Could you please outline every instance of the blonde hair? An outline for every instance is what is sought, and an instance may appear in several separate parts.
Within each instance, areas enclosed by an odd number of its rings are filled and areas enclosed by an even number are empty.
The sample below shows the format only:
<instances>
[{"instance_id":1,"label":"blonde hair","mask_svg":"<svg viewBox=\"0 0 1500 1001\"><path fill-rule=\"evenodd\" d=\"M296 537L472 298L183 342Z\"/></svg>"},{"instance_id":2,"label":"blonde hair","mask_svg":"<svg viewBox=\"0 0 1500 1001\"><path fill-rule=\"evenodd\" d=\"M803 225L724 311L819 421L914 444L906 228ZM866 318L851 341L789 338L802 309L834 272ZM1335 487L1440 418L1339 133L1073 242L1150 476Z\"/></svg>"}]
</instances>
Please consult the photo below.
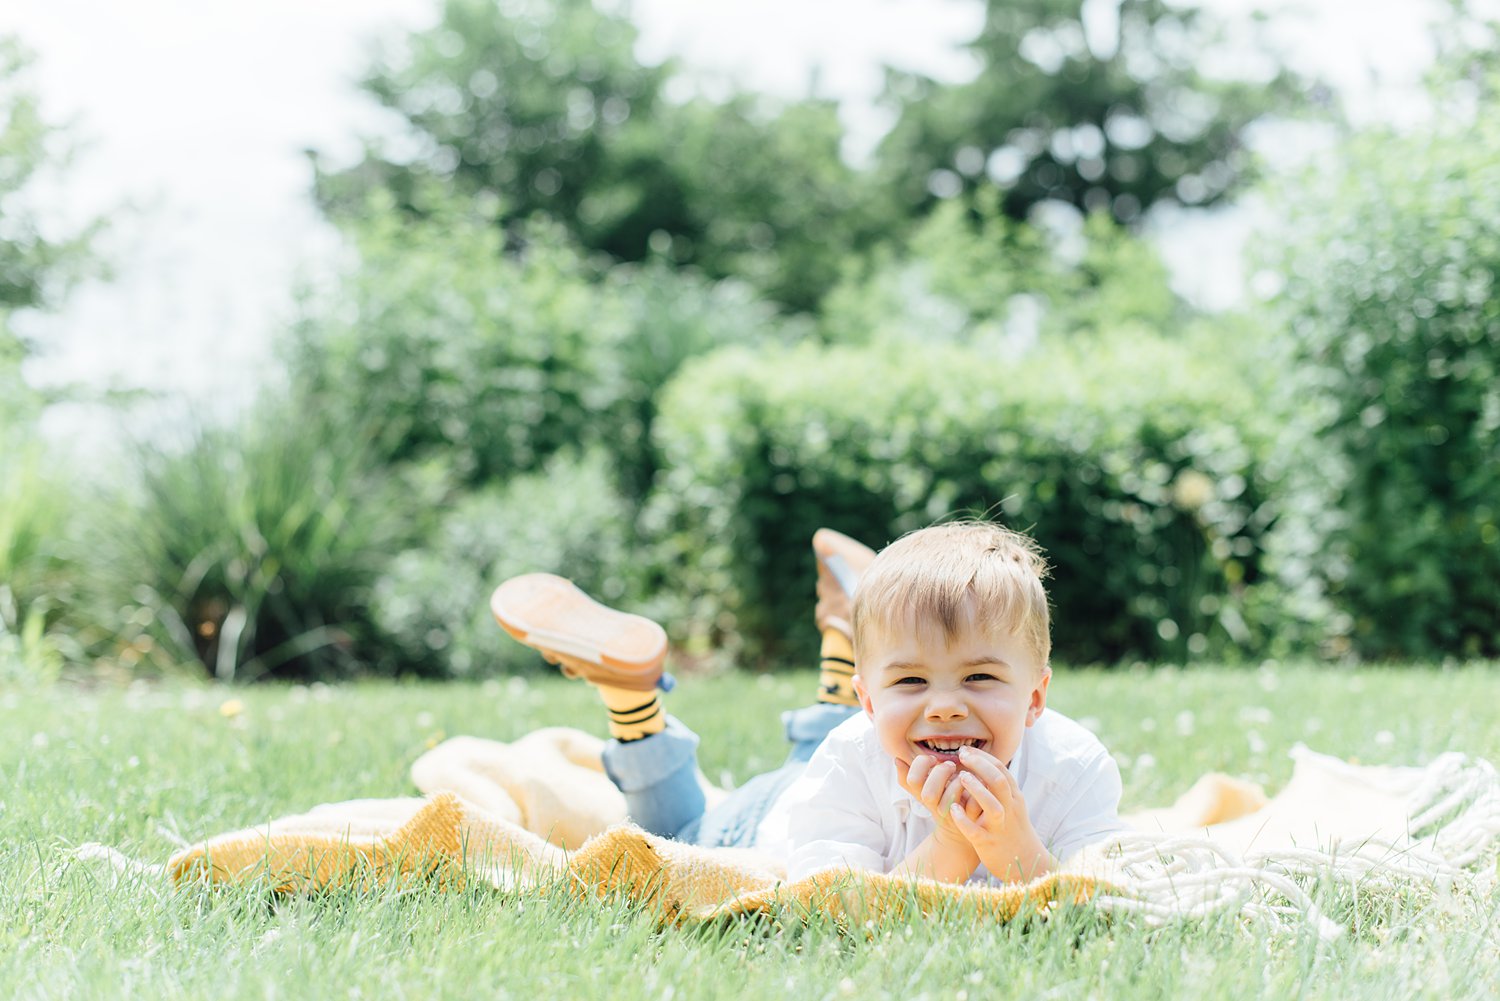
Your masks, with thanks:
<instances>
[{"instance_id":1,"label":"blonde hair","mask_svg":"<svg viewBox=\"0 0 1500 1001\"><path fill-rule=\"evenodd\" d=\"M884 549L861 576L852 610L855 654L877 633L939 626L949 642L967 627L1018 635L1044 669L1050 658L1050 616L1043 581L1049 569L1037 543L1025 535L988 522L966 521L939 525L911 532Z\"/></svg>"}]
</instances>

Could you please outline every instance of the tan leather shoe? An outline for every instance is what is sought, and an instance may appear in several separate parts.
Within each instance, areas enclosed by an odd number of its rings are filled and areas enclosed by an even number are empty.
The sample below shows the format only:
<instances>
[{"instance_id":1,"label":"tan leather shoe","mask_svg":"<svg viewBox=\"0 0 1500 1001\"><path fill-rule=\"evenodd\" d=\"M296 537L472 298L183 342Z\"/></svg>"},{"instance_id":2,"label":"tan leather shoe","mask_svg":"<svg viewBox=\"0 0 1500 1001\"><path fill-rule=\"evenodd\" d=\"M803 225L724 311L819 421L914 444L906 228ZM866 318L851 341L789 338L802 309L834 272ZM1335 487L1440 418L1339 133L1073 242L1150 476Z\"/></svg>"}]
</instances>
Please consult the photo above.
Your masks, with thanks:
<instances>
[{"instance_id":1,"label":"tan leather shoe","mask_svg":"<svg viewBox=\"0 0 1500 1001\"><path fill-rule=\"evenodd\" d=\"M549 661L560 664L565 674L599 685L644 691L658 688L667 649L667 636L659 624L642 616L621 612L596 602L565 578L543 572L514 577L502 583L493 593L490 604L496 620L515 640L540 651Z\"/></svg>"},{"instance_id":2,"label":"tan leather shoe","mask_svg":"<svg viewBox=\"0 0 1500 1001\"><path fill-rule=\"evenodd\" d=\"M813 535L812 546L817 558L817 604L815 610L815 622L820 633L831 627L852 638L852 600L859 576L866 570L876 554L871 548L837 531L821 527Z\"/></svg>"}]
</instances>

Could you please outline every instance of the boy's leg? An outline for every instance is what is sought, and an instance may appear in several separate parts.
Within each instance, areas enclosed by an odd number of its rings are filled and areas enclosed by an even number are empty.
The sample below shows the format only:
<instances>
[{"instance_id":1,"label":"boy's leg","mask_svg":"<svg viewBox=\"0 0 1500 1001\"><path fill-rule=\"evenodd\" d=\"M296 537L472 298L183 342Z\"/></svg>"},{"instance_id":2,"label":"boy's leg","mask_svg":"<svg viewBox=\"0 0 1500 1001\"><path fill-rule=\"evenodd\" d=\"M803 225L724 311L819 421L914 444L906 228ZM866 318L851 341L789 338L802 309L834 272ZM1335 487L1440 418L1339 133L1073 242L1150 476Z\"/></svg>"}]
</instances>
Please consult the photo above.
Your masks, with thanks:
<instances>
[{"instance_id":1,"label":"boy's leg","mask_svg":"<svg viewBox=\"0 0 1500 1001\"><path fill-rule=\"evenodd\" d=\"M536 649L568 675L594 684L607 710L612 739L603 751L604 771L625 796L630 819L652 833L674 837L703 814L705 799L697 778L697 735L663 711L659 694L671 681L661 673L667 645L664 630L651 620L610 609L592 600L568 580L548 574L531 574L505 581L492 595L491 608L499 624L517 640Z\"/></svg>"},{"instance_id":2,"label":"boy's leg","mask_svg":"<svg viewBox=\"0 0 1500 1001\"><path fill-rule=\"evenodd\" d=\"M812 542L817 568L817 602L813 618L821 636L819 683L816 704L782 714L787 737L792 746L787 762L806 762L826 735L858 709L858 701L853 688L854 654L852 643L852 602L858 579L877 555L871 548L833 529L821 528L814 534Z\"/></svg>"},{"instance_id":3,"label":"boy's leg","mask_svg":"<svg viewBox=\"0 0 1500 1001\"><path fill-rule=\"evenodd\" d=\"M873 550L853 539L831 529L821 528L813 536L812 544L816 559L817 573L815 622L821 637L818 704L855 707L859 704L853 688L855 664L852 643L852 603L859 576L867 569L876 554Z\"/></svg>"},{"instance_id":4,"label":"boy's leg","mask_svg":"<svg viewBox=\"0 0 1500 1001\"><path fill-rule=\"evenodd\" d=\"M813 704L781 714L790 748L788 757L780 768L753 777L731 793L684 836L702 846L751 846L761 823L783 791L802 774L809 759L829 732L860 709L852 685L854 666L851 631L853 589L876 553L868 547L826 527L814 534L813 543L818 569L816 623L822 637L817 695Z\"/></svg>"}]
</instances>

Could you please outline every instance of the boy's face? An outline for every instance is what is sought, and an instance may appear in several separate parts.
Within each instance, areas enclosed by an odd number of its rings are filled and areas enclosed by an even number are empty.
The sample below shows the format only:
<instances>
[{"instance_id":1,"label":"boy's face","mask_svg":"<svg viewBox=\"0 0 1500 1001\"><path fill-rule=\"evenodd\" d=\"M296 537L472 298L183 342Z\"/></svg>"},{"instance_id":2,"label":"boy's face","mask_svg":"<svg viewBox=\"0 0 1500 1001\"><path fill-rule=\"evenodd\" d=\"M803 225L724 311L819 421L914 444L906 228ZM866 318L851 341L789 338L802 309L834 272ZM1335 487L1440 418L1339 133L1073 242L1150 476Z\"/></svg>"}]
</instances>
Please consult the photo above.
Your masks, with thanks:
<instances>
[{"instance_id":1,"label":"boy's face","mask_svg":"<svg viewBox=\"0 0 1500 1001\"><path fill-rule=\"evenodd\" d=\"M949 640L936 625L928 629L874 629L858 654L859 673L854 682L862 707L872 719L883 750L909 766L921 754L958 762L957 746L971 743L1009 765L1019 747L1025 728L1034 724L1044 707L1051 671L1039 663L1018 635L989 635L983 630L967 626Z\"/></svg>"}]
</instances>

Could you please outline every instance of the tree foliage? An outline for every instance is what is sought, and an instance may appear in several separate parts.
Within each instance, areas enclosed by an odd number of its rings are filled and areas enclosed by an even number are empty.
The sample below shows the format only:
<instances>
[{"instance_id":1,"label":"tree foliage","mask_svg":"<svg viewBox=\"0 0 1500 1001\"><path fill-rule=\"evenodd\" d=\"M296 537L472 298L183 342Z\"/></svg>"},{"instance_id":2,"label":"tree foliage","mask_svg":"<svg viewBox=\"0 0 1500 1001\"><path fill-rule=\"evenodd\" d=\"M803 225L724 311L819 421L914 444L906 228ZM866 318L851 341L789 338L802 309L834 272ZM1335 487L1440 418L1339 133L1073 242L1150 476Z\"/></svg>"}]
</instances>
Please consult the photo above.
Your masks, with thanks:
<instances>
[{"instance_id":1,"label":"tree foliage","mask_svg":"<svg viewBox=\"0 0 1500 1001\"><path fill-rule=\"evenodd\" d=\"M1224 42L1222 26L1202 10L1158 0L1119 0L1116 19L1103 17L1109 6L1082 0L985 0L984 25L967 47L980 69L971 81L949 85L919 74L891 72L886 95L900 117L878 151L880 175L905 212L921 214L937 200L992 186L1001 190L1006 214L1020 220L1041 200L1061 200L1087 212L1102 210L1129 224L1160 200L1210 206L1246 181L1252 166L1244 148L1246 128L1269 113L1293 107L1303 86L1267 51L1256 50L1261 79L1237 79L1214 72L1237 58Z\"/></svg>"},{"instance_id":2,"label":"tree foliage","mask_svg":"<svg viewBox=\"0 0 1500 1001\"><path fill-rule=\"evenodd\" d=\"M1304 179L1288 208L1287 236L1278 266L1288 282L1281 301L1309 380L1303 392L1317 404L1308 434L1332 448L1334 460L1321 471L1341 523L1324 538L1317 568L1346 619L1352 651L1369 656L1495 656L1500 653L1500 396L1500 302L1493 293L1500 260L1500 132L1492 108L1469 122L1449 122L1421 134L1402 136L1382 131L1361 137Z\"/></svg>"},{"instance_id":3,"label":"tree foliage","mask_svg":"<svg viewBox=\"0 0 1500 1001\"><path fill-rule=\"evenodd\" d=\"M31 198L39 182L58 173L66 165L66 151L59 148L61 129L45 120L38 96L26 75L33 58L15 37L0 36L0 431L22 417L36 414L42 399L22 381L19 368L32 349L15 330L12 319L17 311L56 306L67 290L95 264L89 245L98 228L97 222L65 236L48 232Z\"/></svg>"},{"instance_id":4,"label":"tree foliage","mask_svg":"<svg viewBox=\"0 0 1500 1001\"><path fill-rule=\"evenodd\" d=\"M819 100L779 104L738 95L720 104L701 98L675 103L664 97L672 66L643 66L633 54L636 30L624 16L600 12L590 0L446 0L438 27L411 35L403 46L379 59L364 81L365 90L407 122L415 151L405 156L373 145L359 165L345 171L320 171L319 196L335 217L360 210L371 189L388 189L408 212L423 211L416 191L435 178L464 196L497 201L500 223L508 229L540 213L559 221L580 244L623 261L640 261L655 253L677 264L697 266L711 277L734 275L750 279L774 298L796 308L810 308L837 277L841 253L880 232L867 182L839 159L842 134L833 104Z\"/></svg>"},{"instance_id":5,"label":"tree foliage","mask_svg":"<svg viewBox=\"0 0 1500 1001\"><path fill-rule=\"evenodd\" d=\"M1079 337L1093 331L1137 328L1144 332L1171 332L1183 327L1191 311L1170 289L1166 267L1152 246L1113 223L1102 211L1090 215L1077 232L1066 236L1007 218L1000 209L998 193L989 189L970 199L955 199L939 205L916 229L901 252L886 248L847 275L825 300L819 321L826 340L839 344L875 341L978 343L1019 352L1038 340Z\"/></svg>"},{"instance_id":6,"label":"tree foliage","mask_svg":"<svg viewBox=\"0 0 1500 1001\"><path fill-rule=\"evenodd\" d=\"M656 393L685 359L725 344L763 342L782 327L770 306L736 282L710 282L657 261L613 268L581 249L558 224L539 218L515 229L517 250L503 254L501 229L488 217L429 189L418 201L423 213L414 219L377 192L350 232L359 256L328 302L312 302L287 351L297 392L306 410L353 424L372 438L374 458L385 465L440 463L451 483L468 489L539 469L555 453L580 444L607 443L616 461L620 489L637 498L648 489L657 463L651 435Z\"/></svg>"}]
</instances>

